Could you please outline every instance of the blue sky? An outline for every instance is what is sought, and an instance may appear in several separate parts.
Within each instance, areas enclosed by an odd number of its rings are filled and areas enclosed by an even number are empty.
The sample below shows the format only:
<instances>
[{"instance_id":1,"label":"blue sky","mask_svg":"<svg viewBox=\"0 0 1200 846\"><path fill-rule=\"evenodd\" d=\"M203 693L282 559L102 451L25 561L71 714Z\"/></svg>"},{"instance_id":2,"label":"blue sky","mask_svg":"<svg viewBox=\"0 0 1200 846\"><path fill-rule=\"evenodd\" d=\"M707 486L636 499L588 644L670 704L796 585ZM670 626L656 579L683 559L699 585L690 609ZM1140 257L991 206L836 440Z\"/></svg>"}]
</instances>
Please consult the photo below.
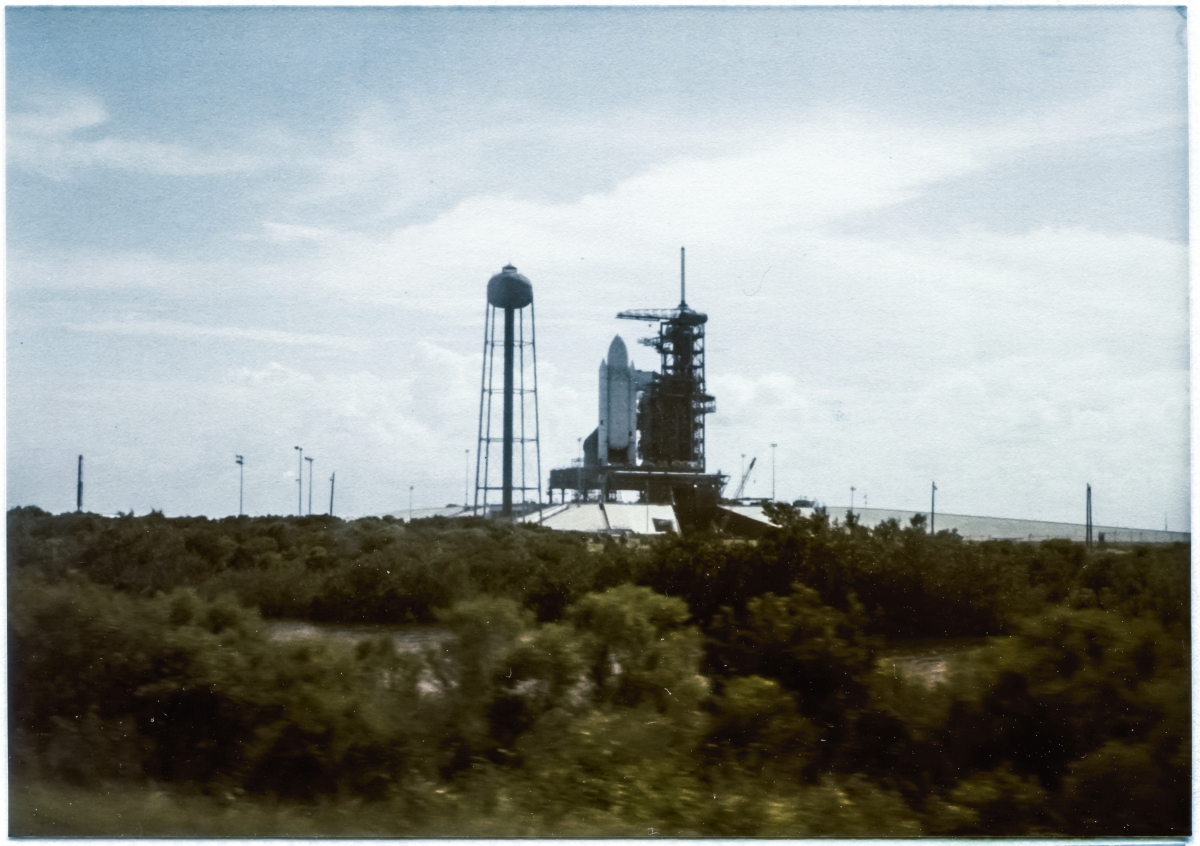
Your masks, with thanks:
<instances>
[{"instance_id":1,"label":"blue sky","mask_svg":"<svg viewBox=\"0 0 1200 846\"><path fill-rule=\"evenodd\" d=\"M708 467L736 473L743 453L760 459L748 493L770 493L769 444L777 441L777 492L845 506L852 484L871 506L924 509L932 478L945 512L1079 521L1085 483L1094 485L1098 523L1188 526L1187 126L1185 20L1172 8L7 8L8 109L8 503L73 508L75 455L85 454L88 509L220 516L237 510L237 454L245 454L248 513L295 511L296 443L316 459L317 503L337 470L339 514L373 514L420 506L462 501L464 449L474 450L484 286L509 261L532 279L537 300L543 467L564 465L595 424L595 367L618 331L631 343L642 327L613 319L621 309L675 304L679 246L688 246L689 302L710 315L708 374L719 412L709 419Z\"/></svg>"}]
</instances>

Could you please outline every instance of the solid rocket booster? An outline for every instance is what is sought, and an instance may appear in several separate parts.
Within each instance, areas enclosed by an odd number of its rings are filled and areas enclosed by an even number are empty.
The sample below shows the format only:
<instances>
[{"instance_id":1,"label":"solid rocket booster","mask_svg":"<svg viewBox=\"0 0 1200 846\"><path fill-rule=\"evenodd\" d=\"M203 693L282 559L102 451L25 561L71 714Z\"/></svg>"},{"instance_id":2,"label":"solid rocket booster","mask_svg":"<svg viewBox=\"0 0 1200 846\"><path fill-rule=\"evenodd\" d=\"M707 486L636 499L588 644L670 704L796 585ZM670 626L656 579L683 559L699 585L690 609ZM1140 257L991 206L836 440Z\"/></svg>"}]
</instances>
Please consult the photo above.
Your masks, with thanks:
<instances>
[{"instance_id":1,"label":"solid rocket booster","mask_svg":"<svg viewBox=\"0 0 1200 846\"><path fill-rule=\"evenodd\" d=\"M599 376L599 422L598 443L600 464L635 464L634 448L636 425L636 393L637 387L633 369L629 362L626 346L620 336L616 336L611 343L606 360L601 362Z\"/></svg>"}]
</instances>

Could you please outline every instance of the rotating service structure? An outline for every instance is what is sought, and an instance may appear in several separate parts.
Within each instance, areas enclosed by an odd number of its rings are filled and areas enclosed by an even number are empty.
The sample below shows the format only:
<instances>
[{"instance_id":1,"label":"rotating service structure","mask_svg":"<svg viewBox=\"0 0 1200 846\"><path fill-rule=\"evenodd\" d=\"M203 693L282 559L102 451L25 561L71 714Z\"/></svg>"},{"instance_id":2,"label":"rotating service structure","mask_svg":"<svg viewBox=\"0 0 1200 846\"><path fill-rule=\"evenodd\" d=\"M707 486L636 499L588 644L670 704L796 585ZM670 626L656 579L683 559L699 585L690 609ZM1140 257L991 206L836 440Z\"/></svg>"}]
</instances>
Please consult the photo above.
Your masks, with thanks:
<instances>
[{"instance_id":1,"label":"rotating service structure","mask_svg":"<svg viewBox=\"0 0 1200 846\"><path fill-rule=\"evenodd\" d=\"M476 456L477 462L473 514L493 514L497 504L494 498L498 493L500 515L509 518L538 507L541 500L541 472L537 397L536 342L532 284L510 264L489 279L485 314L480 408ZM498 346L501 350L500 387L496 385L495 360ZM493 455L493 445L499 444L500 456ZM502 322L502 335L497 336L497 321Z\"/></svg>"}]
</instances>

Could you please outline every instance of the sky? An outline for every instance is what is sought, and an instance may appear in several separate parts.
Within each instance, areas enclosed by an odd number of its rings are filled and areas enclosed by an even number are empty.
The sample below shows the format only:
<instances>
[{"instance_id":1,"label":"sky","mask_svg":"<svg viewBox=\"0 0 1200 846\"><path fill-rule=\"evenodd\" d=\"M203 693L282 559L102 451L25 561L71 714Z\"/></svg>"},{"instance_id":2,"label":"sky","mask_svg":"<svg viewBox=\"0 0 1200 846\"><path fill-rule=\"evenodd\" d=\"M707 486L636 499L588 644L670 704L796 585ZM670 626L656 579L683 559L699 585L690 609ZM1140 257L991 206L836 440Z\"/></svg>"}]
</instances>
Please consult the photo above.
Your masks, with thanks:
<instances>
[{"instance_id":1,"label":"sky","mask_svg":"<svg viewBox=\"0 0 1200 846\"><path fill-rule=\"evenodd\" d=\"M85 510L221 517L237 513L241 454L246 514L297 513L297 444L313 459L314 513L328 510L329 477L336 472L335 513L345 517L405 511L462 501L475 461L486 280L510 262L531 280L535 294L542 470L568 465L597 419L597 365L619 333L640 370L658 367L653 352L634 343L651 327L614 318L619 310L677 305L680 246L687 246L687 302L708 315L708 469L734 476L756 456L746 495L817 499L834 509L857 505L925 511L936 480L938 512L1082 522L1090 482L1097 524L1189 528L1189 391L1186 21L1173 7L335 8L7 7L7 505L73 511L77 455L84 455Z\"/></svg>"}]
</instances>

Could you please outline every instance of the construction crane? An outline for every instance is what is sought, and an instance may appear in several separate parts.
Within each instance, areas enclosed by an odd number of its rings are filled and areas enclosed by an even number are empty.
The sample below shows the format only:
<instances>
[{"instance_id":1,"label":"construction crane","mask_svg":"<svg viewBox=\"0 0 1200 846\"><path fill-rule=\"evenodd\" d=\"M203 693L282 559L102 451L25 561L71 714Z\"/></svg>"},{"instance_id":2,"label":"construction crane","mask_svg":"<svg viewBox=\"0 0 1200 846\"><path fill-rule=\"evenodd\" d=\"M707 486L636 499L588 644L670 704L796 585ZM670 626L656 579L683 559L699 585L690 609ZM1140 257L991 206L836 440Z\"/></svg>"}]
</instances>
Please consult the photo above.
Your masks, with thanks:
<instances>
[{"instance_id":1,"label":"construction crane","mask_svg":"<svg viewBox=\"0 0 1200 846\"><path fill-rule=\"evenodd\" d=\"M741 498L748 479L755 465L756 457L753 457L749 465L746 469L734 494L733 499L737 500Z\"/></svg>"}]
</instances>

